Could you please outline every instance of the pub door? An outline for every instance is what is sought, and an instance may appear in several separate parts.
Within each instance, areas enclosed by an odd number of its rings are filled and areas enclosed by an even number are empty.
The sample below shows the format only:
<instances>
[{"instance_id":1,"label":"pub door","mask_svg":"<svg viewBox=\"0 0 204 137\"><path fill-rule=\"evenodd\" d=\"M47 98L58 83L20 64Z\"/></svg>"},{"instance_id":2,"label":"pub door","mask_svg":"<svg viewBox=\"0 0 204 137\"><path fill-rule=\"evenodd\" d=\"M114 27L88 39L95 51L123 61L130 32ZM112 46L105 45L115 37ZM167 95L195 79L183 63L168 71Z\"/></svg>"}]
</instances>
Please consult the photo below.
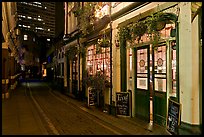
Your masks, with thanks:
<instances>
[{"instance_id":1,"label":"pub door","mask_svg":"<svg viewBox=\"0 0 204 137\"><path fill-rule=\"evenodd\" d=\"M167 125L166 124L166 119L167 105L166 82L166 73L167 67L166 62L166 44L161 44L160 46L153 50L153 71L153 122L163 126Z\"/></svg>"},{"instance_id":2,"label":"pub door","mask_svg":"<svg viewBox=\"0 0 204 137\"><path fill-rule=\"evenodd\" d=\"M145 121L149 121L150 117L150 94L149 90L150 86L149 87L150 79L150 66L149 68L150 62L150 57L149 55L150 49L148 44L147 46L139 47L136 48L136 83L135 100L135 111L136 117L139 117L145 120Z\"/></svg>"},{"instance_id":3,"label":"pub door","mask_svg":"<svg viewBox=\"0 0 204 137\"><path fill-rule=\"evenodd\" d=\"M72 64L72 93L76 98L78 95L78 61L77 57L73 59Z\"/></svg>"}]
</instances>

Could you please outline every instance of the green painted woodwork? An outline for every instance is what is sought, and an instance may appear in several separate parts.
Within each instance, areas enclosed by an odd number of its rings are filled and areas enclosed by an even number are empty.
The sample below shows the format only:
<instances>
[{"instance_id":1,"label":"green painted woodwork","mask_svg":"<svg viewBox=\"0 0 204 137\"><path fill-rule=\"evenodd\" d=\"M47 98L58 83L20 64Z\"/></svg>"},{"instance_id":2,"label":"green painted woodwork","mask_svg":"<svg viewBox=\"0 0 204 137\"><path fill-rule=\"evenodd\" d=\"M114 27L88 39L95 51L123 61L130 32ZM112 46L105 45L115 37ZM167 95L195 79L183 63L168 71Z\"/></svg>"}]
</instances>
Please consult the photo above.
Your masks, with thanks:
<instances>
[{"instance_id":1,"label":"green painted woodwork","mask_svg":"<svg viewBox=\"0 0 204 137\"><path fill-rule=\"evenodd\" d=\"M84 50L82 56L81 54L82 62L82 80L84 76L83 77L84 73L85 69L86 71L86 55L87 51L86 50L85 45L81 45L84 46ZM85 92L86 94L86 86L83 82L82 84L82 99L85 99L86 97Z\"/></svg>"},{"instance_id":2,"label":"green painted woodwork","mask_svg":"<svg viewBox=\"0 0 204 137\"><path fill-rule=\"evenodd\" d=\"M127 72L126 68L127 64L126 57L126 41L124 40L125 41L121 41L120 44L120 66L121 80L121 92L126 92L127 86L127 81L126 76L127 78Z\"/></svg>"},{"instance_id":3,"label":"green painted woodwork","mask_svg":"<svg viewBox=\"0 0 204 137\"><path fill-rule=\"evenodd\" d=\"M154 93L153 98L153 121L158 124L165 127L166 126L166 122L167 108L167 93L165 92L159 91L155 91L155 87L153 83L153 88ZM152 62L155 62L154 56L155 52L155 50L153 50ZM154 84L155 82L155 78L154 80L155 74L154 68L153 70L153 82ZM167 60L166 55L165 53L165 60ZM153 64L153 69L154 67L155 69L154 63ZM167 65L166 63L166 67L167 69ZM167 83L166 84L167 86Z\"/></svg>"},{"instance_id":4,"label":"green painted woodwork","mask_svg":"<svg viewBox=\"0 0 204 137\"><path fill-rule=\"evenodd\" d=\"M136 70L135 68L136 74L136 78L135 83L136 87L135 94L135 111L136 117L142 118L143 120L148 121L149 121L150 117L150 96L149 89L148 91L149 87L149 78L150 76L149 77L150 70L148 66L147 69L148 69L147 73L148 71L148 78L147 76L148 81L148 89L146 90L144 89L138 89L137 84L137 62L136 64ZM149 64L150 60L149 55L149 46L145 46L137 48L137 50L144 49L148 48L147 49L147 53L146 55L147 57L147 62L149 67ZM136 53L136 63L137 61L137 51Z\"/></svg>"},{"instance_id":5,"label":"green painted woodwork","mask_svg":"<svg viewBox=\"0 0 204 137\"><path fill-rule=\"evenodd\" d=\"M166 105L167 106L166 96L166 92L161 92L153 91L158 94L160 95L155 95L154 93L154 101L153 105L154 103L153 110L153 121L158 124L164 126L166 126L166 121L167 109Z\"/></svg>"},{"instance_id":6,"label":"green painted woodwork","mask_svg":"<svg viewBox=\"0 0 204 137\"><path fill-rule=\"evenodd\" d=\"M142 90L136 89L136 97L135 101L136 107L135 105L136 113L136 117L138 117L146 121L149 121L150 117L150 106L149 95L147 90ZM140 92L143 92L147 94L143 94Z\"/></svg>"}]
</instances>

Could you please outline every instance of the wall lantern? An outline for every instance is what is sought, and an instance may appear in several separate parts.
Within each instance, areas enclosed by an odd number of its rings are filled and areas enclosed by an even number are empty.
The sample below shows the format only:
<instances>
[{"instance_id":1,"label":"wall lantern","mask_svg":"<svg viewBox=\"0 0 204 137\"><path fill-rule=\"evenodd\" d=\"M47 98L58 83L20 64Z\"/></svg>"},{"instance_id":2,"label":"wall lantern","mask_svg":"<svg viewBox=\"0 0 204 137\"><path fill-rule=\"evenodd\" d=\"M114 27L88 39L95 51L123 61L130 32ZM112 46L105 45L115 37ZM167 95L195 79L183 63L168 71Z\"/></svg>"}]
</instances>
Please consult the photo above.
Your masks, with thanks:
<instances>
[{"instance_id":1,"label":"wall lantern","mask_svg":"<svg viewBox=\"0 0 204 137\"><path fill-rule=\"evenodd\" d=\"M117 39L116 38L115 43L115 44L118 49L119 45L119 40Z\"/></svg>"}]
</instances>

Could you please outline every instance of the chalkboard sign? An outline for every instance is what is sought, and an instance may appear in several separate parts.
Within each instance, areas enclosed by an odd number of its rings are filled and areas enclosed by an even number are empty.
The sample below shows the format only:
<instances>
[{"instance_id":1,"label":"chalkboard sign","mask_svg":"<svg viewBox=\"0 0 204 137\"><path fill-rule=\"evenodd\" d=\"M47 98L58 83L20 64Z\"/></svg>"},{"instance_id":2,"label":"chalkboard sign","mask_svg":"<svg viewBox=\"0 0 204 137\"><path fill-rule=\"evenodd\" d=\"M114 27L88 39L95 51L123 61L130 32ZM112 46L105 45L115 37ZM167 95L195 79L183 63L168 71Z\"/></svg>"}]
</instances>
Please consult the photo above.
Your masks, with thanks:
<instances>
[{"instance_id":1,"label":"chalkboard sign","mask_svg":"<svg viewBox=\"0 0 204 137\"><path fill-rule=\"evenodd\" d=\"M130 116L130 112L129 108L130 104L129 99L130 101L130 96L129 92L118 92L120 93L116 93L116 113L117 115Z\"/></svg>"},{"instance_id":2,"label":"chalkboard sign","mask_svg":"<svg viewBox=\"0 0 204 137\"><path fill-rule=\"evenodd\" d=\"M97 96L95 91L91 88L88 88L88 106L92 106L96 104L97 100Z\"/></svg>"},{"instance_id":3,"label":"chalkboard sign","mask_svg":"<svg viewBox=\"0 0 204 137\"><path fill-rule=\"evenodd\" d=\"M180 120L181 104L178 103L170 99L167 100L169 100L168 107L167 123L167 129L170 133L176 135L174 134L178 134L178 127L180 124Z\"/></svg>"}]
</instances>

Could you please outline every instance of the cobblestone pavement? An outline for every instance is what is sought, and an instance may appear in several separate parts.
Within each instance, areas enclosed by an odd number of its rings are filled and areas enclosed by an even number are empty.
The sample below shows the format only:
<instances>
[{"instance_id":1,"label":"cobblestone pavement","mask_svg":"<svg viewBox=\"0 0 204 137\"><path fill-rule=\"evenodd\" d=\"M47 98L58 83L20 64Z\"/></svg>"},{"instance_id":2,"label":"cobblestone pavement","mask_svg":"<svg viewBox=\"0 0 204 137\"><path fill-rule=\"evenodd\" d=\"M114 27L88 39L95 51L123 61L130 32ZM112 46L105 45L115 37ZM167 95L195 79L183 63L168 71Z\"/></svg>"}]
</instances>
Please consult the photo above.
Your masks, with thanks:
<instances>
[{"instance_id":1,"label":"cobblestone pavement","mask_svg":"<svg viewBox=\"0 0 204 137\"><path fill-rule=\"evenodd\" d=\"M40 83L35 82L27 84L28 88L25 87L18 90L18 93L13 95L11 99L3 103L8 106L3 106L3 133L6 134L24 134L46 134L53 135L57 134L62 135L128 135L132 134L137 135L147 135L160 134L169 135L163 130L155 130L156 132L149 130L140 125L143 123L138 123L136 124L129 119L125 119L116 117L102 112L94 108L87 108L85 103L71 98L60 93L56 91L52 91L45 83ZM31 124L24 122L24 126L16 126L10 127L7 125L14 125L18 123L26 117L36 117ZM8 107L12 106L12 108L15 108L12 113L18 113L15 115L10 116L10 120L5 120L9 118L8 113L12 110L4 107ZM18 96L18 102L22 102L17 104L13 101L14 104L11 103L11 100L15 100ZM27 109L31 113L28 113L23 117L22 113L28 112ZM24 108L24 110L18 111L19 107ZM23 102L20 101L21 98L24 98ZM11 120L12 117L14 118L17 120ZM34 130L37 126L39 129ZM7 103L10 102L10 106ZM23 90L26 88L28 90ZM162 129L161 127L157 129Z\"/></svg>"}]
</instances>

